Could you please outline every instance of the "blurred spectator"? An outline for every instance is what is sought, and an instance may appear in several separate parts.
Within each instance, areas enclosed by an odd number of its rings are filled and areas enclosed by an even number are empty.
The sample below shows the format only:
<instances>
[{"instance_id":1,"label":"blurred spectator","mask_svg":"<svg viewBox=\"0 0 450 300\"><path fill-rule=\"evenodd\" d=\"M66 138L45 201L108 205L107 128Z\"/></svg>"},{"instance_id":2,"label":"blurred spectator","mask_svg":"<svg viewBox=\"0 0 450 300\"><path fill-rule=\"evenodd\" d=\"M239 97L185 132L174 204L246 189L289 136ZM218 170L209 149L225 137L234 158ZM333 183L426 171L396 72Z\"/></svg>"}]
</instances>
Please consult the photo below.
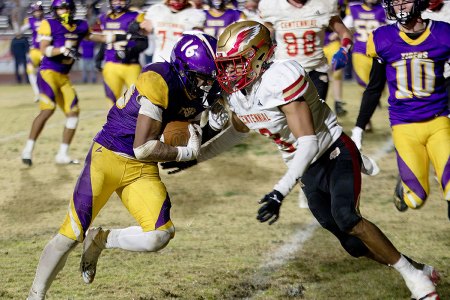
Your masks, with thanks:
<instances>
[{"instance_id":1,"label":"blurred spectator","mask_svg":"<svg viewBox=\"0 0 450 300\"><path fill-rule=\"evenodd\" d=\"M97 74L96 73L94 59L94 51L96 43L92 41L86 40L82 40L80 44L81 59L80 64L81 64L82 76L83 83L89 83L87 82L95 83Z\"/></svg>"},{"instance_id":2,"label":"blurred spectator","mask_svg":"<svg viewBox=\"0 0 450 300\"><path fill-rule=\"evenodd\" d=\"M26 69L27 59L26 57L29 50L29 42L26 37L19 33L15 35L11 42L11 48L10 46L11 53L14 58L15 62L15 74L17 83L22 83L22 77L28 82L28 78L26 73Z\"/></svg>"}]
</instances>

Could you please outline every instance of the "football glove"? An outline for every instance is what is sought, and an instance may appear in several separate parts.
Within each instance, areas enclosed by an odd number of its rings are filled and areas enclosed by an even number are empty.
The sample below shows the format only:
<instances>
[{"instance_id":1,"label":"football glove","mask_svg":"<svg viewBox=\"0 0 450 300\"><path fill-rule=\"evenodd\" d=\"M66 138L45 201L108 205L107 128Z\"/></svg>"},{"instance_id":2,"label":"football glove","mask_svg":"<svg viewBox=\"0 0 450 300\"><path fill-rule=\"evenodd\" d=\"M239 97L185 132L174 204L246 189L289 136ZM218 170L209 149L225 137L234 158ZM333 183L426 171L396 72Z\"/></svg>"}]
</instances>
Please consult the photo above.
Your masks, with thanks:
<instances>
[{"instance_id":1,"label":"football glove","mask_svg":"<svg viewBox=\"0 0 450 300\"><path fill-rule=\"evenodd\" d=\"M168 174L175 174L191 167L196 165L198 162L195 158L194 160L186 161L181 161L179 162L175 161L161 162L160 164L161 168L168 171Z\"/></svg>"},{"instance_id":2,"label":"football glove","mask_svg":"<svg viewBox=\"0 0 450 300\"><path fill-rule=\"evenodd\" d=\"M259 208L257 218L260 222L264 222L269 221L269 225L271 225L278 220L280 208L284 197L279 191L274 190L263 197L259 202L259 204L265 204Z\"/></svg>"},{"instance_id":3,"label":"football glove","mask_svg":"<svg viewBox=\"0 0 450 300\"><path fill-rule=\"evenodd\" d=\"M134 21L131 23L130 24L128 28L128 31L126 32L133 34L139 34L140 32L140 24L138 22Z\"/></svg>"},{"instance_id":4,"label":"football glove","mask_svg":"<svg viewBox=\"0 0 450 300\"><path fill-rule=\"evenodd\" d=\"M352 130L351 138L355 144L359 151L360 150L361 152L362 147L363 129L362 129L359 127L355 126Z\"/></svg>"},{"instance_id":5,"label":"football glove","mask_svg":"<svg viewBox=\"0 0 450 300\"><path fill-rule=\"evenodd\" d=\"M65 48L62 54L67 57L71 58L75 60L78 60L80 57L81 56L77 49L72 47L70 48Z\"/></svg>"},{"instance_id":6,"label":"football glove","mask_svg":"<svg viewBox=\"0 0 450 300\"><path fill-rule=\"evenodd\" d=\"M333 55L331 65L332 63L333 70L338 70L344 68L348 61L348 53L346 49L342 47Z\"/></svg>"}]
</instances>

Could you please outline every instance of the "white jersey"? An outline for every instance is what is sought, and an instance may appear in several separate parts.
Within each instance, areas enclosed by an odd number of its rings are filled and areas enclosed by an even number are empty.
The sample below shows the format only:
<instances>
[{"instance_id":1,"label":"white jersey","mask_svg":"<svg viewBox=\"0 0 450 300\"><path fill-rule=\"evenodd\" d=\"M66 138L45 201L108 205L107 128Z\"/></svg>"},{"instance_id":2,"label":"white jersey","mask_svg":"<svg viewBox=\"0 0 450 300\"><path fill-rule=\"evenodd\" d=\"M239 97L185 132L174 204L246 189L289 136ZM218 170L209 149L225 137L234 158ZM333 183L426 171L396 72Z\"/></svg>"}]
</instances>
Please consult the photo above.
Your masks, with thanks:
<instances>
[{"instance_id":1,"label":"white jersey","mask_svg":"<svg viewBox=\"0 0 450 300\"><path fill-rule=\"evenodd\" d=\"M423 19L429 19L437 21L441 21L445 22L450 23L450 1L445 1L447 2L444 2L442 7L439 11L435 11L425 10L421 15ZM450 77L450 61L445 65L444 70L444 77L446 78Z\"/></svg>"},{"instance_id":2,"label":"white jersey","mask_svg":"<svg viewBox=\"0 0 450 300\"><path fill-rule=\"evenodd\" d=\"M315 131L319 145L319 151L313 161L319 157L338 139L342 132L342 128L337 122L336 116L324 101L320 100L315 88L311 88L313 84L306 72L298 62L293 60L283 60L274 62L258 81L253 84L251 91L245 96L239 91L232 94L228 97L230 108L248 128L257 132L273 140L277 145L282 154L284 160L288 165L296 150L302 145L297 145L297 139L288 127L286 116L279 107L295 100L302 96L306 101L312 113Z\"/></svg>"},{"instance_id":3,"label":"white jersey","mask_svg":"<svg viewBox=\"0 0 450 300\"><path fill-rule=\"evenodd\" d=\"M183 32L197 28L204 28L205 18L206 18L203 10L192 8L187 8L177 12L172 12L168 6L162 3L151 5L145 15L145 19L151 21L153 28L153 33L155 37L155 47L153 57L153 62L170 61L170 55L173 47Z\"/></svg>"},{"instance_id":4,"label":"white jersey","mask_svg":"<svg viewBox=\"0 0 450 300\"><path fill-rule=\"evenodd\" d=\"M275 38L277 45L275 52L275 59L294 59L300 62L307 72L314 70L322 72L327 72L329 67L323 51L325 32L328 27L332 17L338 15L337 8L337 0L323 0L307 1L305 5L301 8L297 8L290 4L285 0L261 0L259 7L261 17L264 21L272 24L275 31Z\"/></svg>"}]
</instances>

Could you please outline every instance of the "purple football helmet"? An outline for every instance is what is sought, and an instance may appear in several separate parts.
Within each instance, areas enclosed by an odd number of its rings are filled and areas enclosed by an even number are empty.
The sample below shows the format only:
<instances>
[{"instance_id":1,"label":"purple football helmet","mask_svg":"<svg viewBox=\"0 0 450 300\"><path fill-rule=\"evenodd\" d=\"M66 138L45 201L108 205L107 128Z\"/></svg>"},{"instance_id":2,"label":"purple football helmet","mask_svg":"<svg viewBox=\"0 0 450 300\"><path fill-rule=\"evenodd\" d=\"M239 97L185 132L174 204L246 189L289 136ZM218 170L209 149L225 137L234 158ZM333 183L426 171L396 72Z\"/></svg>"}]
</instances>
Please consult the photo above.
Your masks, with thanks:
<instances>
[{"instance_id":1,"label":"purple football helmet","mask_svg":"<svg viewBox=\"0 0 450 300\"><path fill-rule=\"evenodd\" d=\"M33 2L30 6L28 12L29 13L31 14L37 11L42 11L43 13L44 9L42 3L42 1L35 1L37 2Z\"/></svg>"},{"instance_id":2,"label":"purple football helmet","mask_svg":"<svg viewBox=\"0 0 450 300\"><path fill-rule=\"evenodd\" d=\"M76 8L74 0L53 0L52 4L51 5L51 9L53 13L55 18L65 23L72 23L75 15L75 12ZM60 9L64 8L69 11L67 18L66 16L61 16L57 14L56 10L62 8Z\"/></svg>"},{"instance_id":3,"label":"purple football helmet","mask_svg":"<svg viewBox=\"0 0 450 300\"><path fill-rule=\"evenodd\" d=\"M112 2L114 0L109 0L109 4L110 8L111 9L113 13L121 13L127 11L130 5L131 0L127 0L125 1L125 5L113 5Z\"/></svg>"},{"instance_id":4,"label":"purple football helmet","mask_svg":"<svg viewBox=\"0 0 450 300\"><path fill-rule=\"evenodd\" d=\"M184 85L186 90L191 96L196 98L205 96L205 92L207 93L210 91L212 84L216 77L215 53L217 42L215 38L201 32L191 31L189 32L185 32L172 49L170 61L171 64L179 74L180 78ZM204 86L198 86L198 79L204 80Z\"/></svg>"}]
</instances>

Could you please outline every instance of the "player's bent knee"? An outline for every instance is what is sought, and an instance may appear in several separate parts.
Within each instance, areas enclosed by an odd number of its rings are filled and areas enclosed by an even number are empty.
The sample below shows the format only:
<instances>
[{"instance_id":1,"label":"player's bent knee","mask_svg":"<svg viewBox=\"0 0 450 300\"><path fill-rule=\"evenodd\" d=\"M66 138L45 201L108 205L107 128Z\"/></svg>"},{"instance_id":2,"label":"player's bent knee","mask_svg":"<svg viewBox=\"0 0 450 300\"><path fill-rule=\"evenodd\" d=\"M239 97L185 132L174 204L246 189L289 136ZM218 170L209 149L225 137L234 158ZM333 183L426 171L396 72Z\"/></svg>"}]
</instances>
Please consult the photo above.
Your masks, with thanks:
<instances>
[{"instance_id":1,"label":"player's bent knee","mask_svg":"<svg viewBox=\"0 0 450 300\"><path fill-rule=\"evenodd\" d=\"M66 122L65 127L68 129L76 129L77 127L78 122L79 118L77 117L71 116L66 119Z\"/></svg>"},{"instance_id":2,"label":"player's bent knee","mask_svg":"<svg viewBox=\"0 0 450 300\"><path fill-rule=\"evenodd\" d=\"M351 231L354 226L360 222L361 218L361 217L354 212L347 208L339 208L335 209L332 209L332 214L336 223L341 231L346 232L347 232Z\"/></svg>"},{"instance_id":3,"label":"player's bent knee","mask_svg":"<svg viewBox=\"0 0 450 300\"><path fill-rule=\"evenodd\" d=\"M154 231L145 232L145 239L146 239L144 247L144 251L153 252L155 252L164 248L169 242L173 236L173 232L170 230L165 231L161 230L152 230Z\"/></svg>"}]
</instances>

